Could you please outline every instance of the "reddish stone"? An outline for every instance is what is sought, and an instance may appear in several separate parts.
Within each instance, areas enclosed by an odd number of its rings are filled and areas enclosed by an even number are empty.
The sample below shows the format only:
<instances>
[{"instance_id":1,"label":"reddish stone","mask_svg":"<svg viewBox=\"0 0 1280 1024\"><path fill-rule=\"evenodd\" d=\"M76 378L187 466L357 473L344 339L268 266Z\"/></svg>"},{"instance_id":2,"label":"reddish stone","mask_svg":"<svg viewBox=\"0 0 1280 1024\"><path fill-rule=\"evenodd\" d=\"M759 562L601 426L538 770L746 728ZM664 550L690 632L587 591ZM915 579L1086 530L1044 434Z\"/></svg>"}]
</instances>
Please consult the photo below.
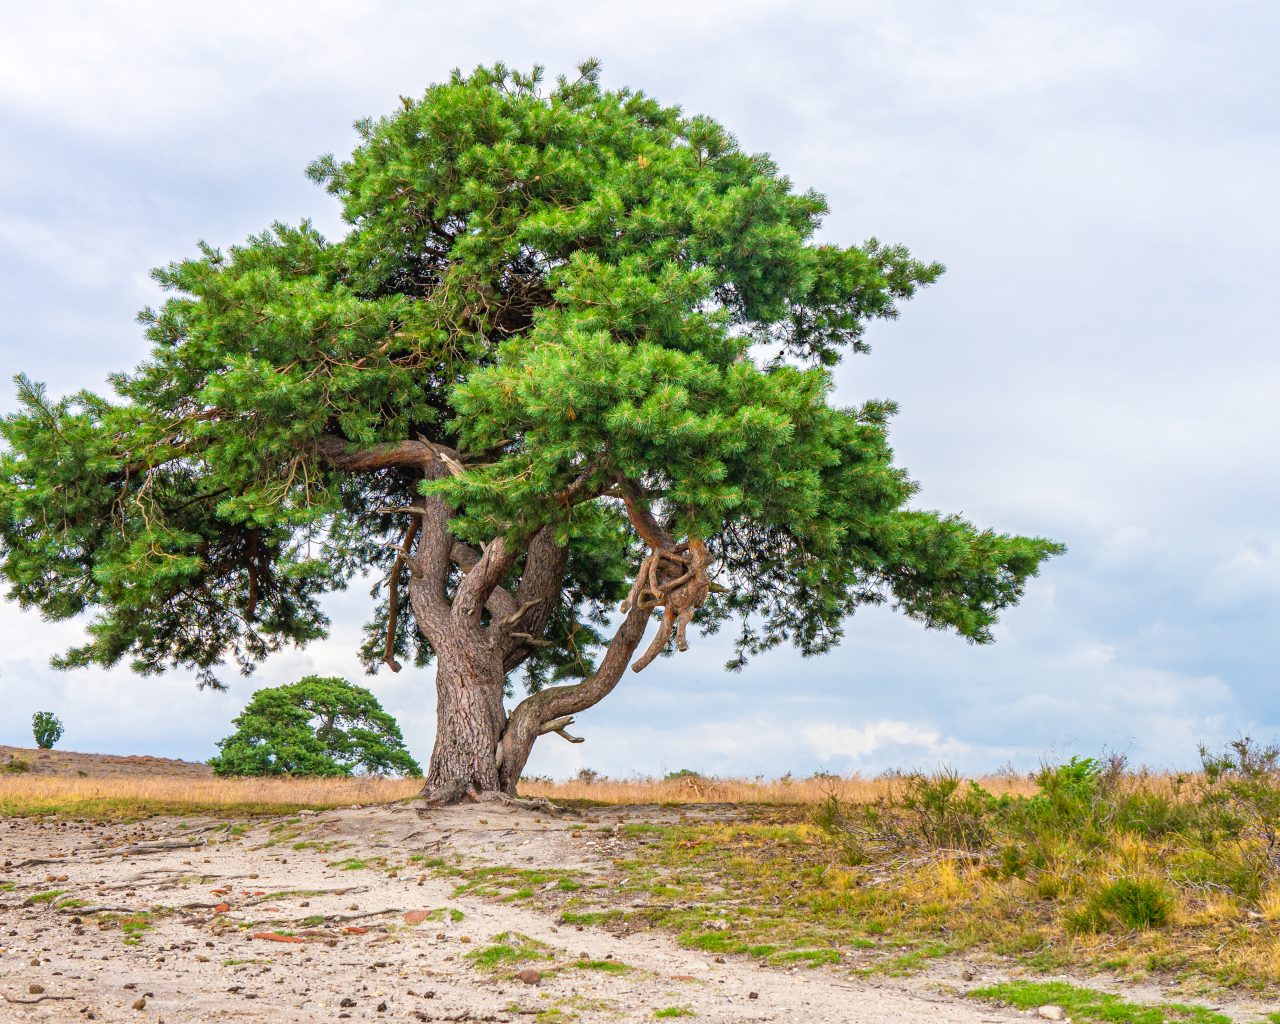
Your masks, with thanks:
<instances>
[{"instance_id":1,"label":"reddish stone","mask_svg":"<svg viewBox=\"0 0 1280 1024\"><path fill-rule=\"evenodd\" d=\"M216 913L227 913L231 908L229 903L221 902L216 905L214 909Z\"/></svg>"},{"instance_id":2,"label":"reddish stone","mask_svg":"<svg viewBox=\"0 0 1280 1024\"><path fill-rule=\"evenodd\" d=\"M254 933L252 938L256 939L290 943L304 943L305 939L295 935L283 935L275 933Z\"/></svg>"},{"instance_id":3,"label":"reddish stone","mask_svg":"<svg viewBox=\"0 0 1280 1024\"><path fill-rule=\"evenodd\" d=\"M348 926L343 928L344 934L362 935L367 933L368 929L362 926Z\"/></svg>"}]
</instances>

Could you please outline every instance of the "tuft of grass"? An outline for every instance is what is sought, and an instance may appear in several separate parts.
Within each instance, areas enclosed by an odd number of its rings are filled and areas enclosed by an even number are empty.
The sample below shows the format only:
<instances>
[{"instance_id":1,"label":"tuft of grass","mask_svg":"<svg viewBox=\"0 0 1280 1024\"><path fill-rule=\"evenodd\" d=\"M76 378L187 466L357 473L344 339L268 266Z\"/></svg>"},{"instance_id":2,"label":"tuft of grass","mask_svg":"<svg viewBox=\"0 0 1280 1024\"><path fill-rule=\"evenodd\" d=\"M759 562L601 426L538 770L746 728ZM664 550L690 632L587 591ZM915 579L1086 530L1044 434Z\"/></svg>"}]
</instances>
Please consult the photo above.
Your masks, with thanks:
<instances>
[{"instance_id":1,"label":"tuft of grass","mask_svg":"<svg viewBox=\"0 0 1280 1024\"><path fill-rule=\"evenodd\" d=\"M481 970L495 971L532 960L549 959L550 954L546 945L532 938L517 932L504 932L494 936L491 944L468 953L465 957Z\"/></svg>"},{"instance_id":2,"label":"tuft of grass","mask_svg":"<svg viewBox=\"0 0 1280 1024\"><path fill-rule=\"evenodd\" d=\"M124 933L123 942L128 945L140 945L142 935L153 926L148 913L141 913L135 915L119 918L120 928Z\"/></svg>"},{"instance_id":3,"label":"tuft of grass","mask_svg":"<svg viewBox=\"0 0 1280 1024\"><path fill-rule=\"evenodd\" d=\"M670 1006L654 1011L654 1017L663 1019L670 1018L689 1017L696 1016L696 1012L690 1008L683 1006Z\"/></svg>"},{"instance_id":4,"label":"tuft of grass","mask_svg":"<svg viewBox=\"0 0 1280 1024\"><path fill-rule=\"evenodd\" d=\"M969 997L1004 1003L1025 1011L1046 1005L1060 1005L1070 1018L1077 1021L1092 1021L1117 1024L1232 1024L1231 1018L1201 1005L1169 1004L1152 1005L1129 1002L1118 996L1061 982L1012 981L971 991Z\"/></svg>"},{"instance_id":5,"label":"tuft of grass","mask_svg":"<svg viewBox=\"0 0 1280 1024\"><path fill-rule=\"evenodd\" d=\"M815 967L825 964L836 964L840 962L840 956L837 951L828 949L818 950L792 950L773 953L768 958L769 962L775 964L803 964L811 967Z\"/></svg>"},{"instance_id":6,"label":"tuft of grass","mask_svg":"<svg viewBox=\"0 0 1280 1024\"><path fill-rule=\"evenodd\" d=\"M1144 930L1166 926L1171 922L1176 898L1166 885L1151 879L1120 878L1090 894L1084 906L1066 918L1067 929L1074 932L1096 932L1112 930Z\"/></svg>"},{"instance_id":7,"label":"tuft of grass","mask_svg":"<svg viewBox=\"0 0 1280 1024\"><path fill-rule=\"evenodd\" d=\"M350 857L339 861L331 862L328 866L340 869L345 871L366 869L370 867L370 863L358 857Z\"/></svg>"},{"instance_id":8,"label":"tuft of grass","mask_svg":"<svg viewBox=\"0 0 1280 1024\"><path fill-rule=\"evenodd\" d=\"M616 974L625 973L634 969L629 965L615 960L579 960L570 965L574 968Z\"/></svg>"},{"instance_id":9,"label":"tuft of grass","mask_svg":"<svg viewBox=\"0 0 1280 1024\"><path fill-rule=\"evenodd\" d=\"M600 924L610 918L610 913L601 911L572 911L566 910L561 913L559 920L562 924L589 926Z\"/></svg>"},{"instance_id":10,"label":"tuft of grass","mask_svg":"<svg viewBox=\"0 0 1280 1024\"><path fill-rule=\"evenodd\" d=\"M69 890L61 889L54 889L31 895L23 903L31 905L45 903L52 903L53 901L66 894Z\"/></svg>"}]
</instances>

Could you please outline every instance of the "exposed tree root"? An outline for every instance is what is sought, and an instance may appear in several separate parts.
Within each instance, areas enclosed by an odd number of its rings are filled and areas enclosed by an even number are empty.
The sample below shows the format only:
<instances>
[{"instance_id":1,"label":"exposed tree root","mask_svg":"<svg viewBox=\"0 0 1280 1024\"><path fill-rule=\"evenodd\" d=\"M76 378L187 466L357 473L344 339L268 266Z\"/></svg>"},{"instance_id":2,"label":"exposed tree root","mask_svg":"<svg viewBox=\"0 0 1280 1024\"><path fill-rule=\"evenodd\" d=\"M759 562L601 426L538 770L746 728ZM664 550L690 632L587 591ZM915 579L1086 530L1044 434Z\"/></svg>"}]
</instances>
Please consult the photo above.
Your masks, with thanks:
<instances>
[{"instance_id":1,"label":"exposed tree root","mask_svg":"<svg viewBox=\"0 0 1280 1024\"><path fill-rule=\"evenodd\" d=\"M65 857L55 858L32 858L9 866L13 869L44 864L63 864L76 862L76 854L89 854L88 861L95 861L117 856L136 856L204 846L208 845L207 839L189 842L145 844L105 850L99 848L77 850Z\"/></svg>"},{"instance_id":2,"label":"exposed tree root","mask_svg":"<svg viewBox=\"0 0 1280 1024\"><path fill-rule=\"evenodd\" d=\"M487 791L478 795L477 800L481 802L493 802L524 810L540 812L555 816L567 813L566 809L562 808L545 798L526 798L516 797L501 791Z\"/></svg>"},{"instance_id":3,"label":"exposed tree root","mask_svg":"<svg viewBox=\"0 0 1280 1024\"><path fill-rule=\"evenodd\" d=\"M474 802L479 799L480 792L474 785L458 781L439 785L426 785L419 795L423 805L419 810L419 815L423 816L426 809L445 806L469 801Z\"/></svg>"},{"instance_id":4,"label":"exposed tree root","mask_svg":"<svg viewBox=\"0 0 1280 1024\"><path fill-rule=\"evenodd\" d=\"M427 817L429 810L448 805L467 802L478 803L499 803L506 806L553 815L565 813L564 809L544 798L520 798L499 790L480 790L474 786L459 783L425 790L420 798L424 804L418 810L419 817Z\"/></svg>"}]
</instances>

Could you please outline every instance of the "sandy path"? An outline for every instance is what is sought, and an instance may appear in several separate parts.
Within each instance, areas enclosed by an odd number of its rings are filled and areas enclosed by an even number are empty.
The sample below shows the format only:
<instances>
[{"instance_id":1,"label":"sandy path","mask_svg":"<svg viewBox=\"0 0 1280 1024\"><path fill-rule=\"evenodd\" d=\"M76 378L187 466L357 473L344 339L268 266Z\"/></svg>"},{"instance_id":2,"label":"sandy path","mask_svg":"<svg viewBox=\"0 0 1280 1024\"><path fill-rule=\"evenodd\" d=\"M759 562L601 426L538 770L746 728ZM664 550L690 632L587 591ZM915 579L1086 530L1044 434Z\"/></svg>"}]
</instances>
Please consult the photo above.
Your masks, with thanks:
<instances>
[{"instance_id":1,"label":"sandy path","mask_svg":"<svg viewBox=\"0 0 1280 1024\"><path fill-rule=\"evenodd\" d=\"M549 821L499 807L449 809L422 820L408 810L381 807L338 811L302 818L306 841L347 845L345 849L293 849L293 840L268 846L274 823L261 823L237 838L217 831L218 822L155 820L131 826L0 820L0 878L15 884L0 899L0 1021L157 1021L161 1022L370 1020L479 1021L654 1021L657 1010L680 1006L711 1022L930 1022L965 1024L1026 1019L1017 1013L942 995L923 979L910 986L858 983L827 969L782 970L683 949L667 936L648 931L625 935L556 925L552 915L525 907L454 894L454 882L412 870L393 876L374 867L343 870L331 865L346 856L403 858L410 851L460 852L474 861L533 867L599 867L599 847L565 830L573 819ZM503 932L517 932L546 944L553 958L533 965L551 973L534 986L485 973L465 958ZM101 926L81 909L56 909L51 901L24 905L31 895L54 889L91 904L140 910L168 907L131 945L118 925ZM121 855L111 849L177 841L206 826L194 839L210 845ZM459 910L463 917L406 924L404 911ZM568 966L580 959L623 962L633 969L616 974ZM309 933L302 942L285 943L249 937L267 931ZM311 915L327 916L323 926L301 923ZM22 864L57 853L54 863ZM214 906L225 899L231 909L219 914Z\"/></svg>"}]
</instances>

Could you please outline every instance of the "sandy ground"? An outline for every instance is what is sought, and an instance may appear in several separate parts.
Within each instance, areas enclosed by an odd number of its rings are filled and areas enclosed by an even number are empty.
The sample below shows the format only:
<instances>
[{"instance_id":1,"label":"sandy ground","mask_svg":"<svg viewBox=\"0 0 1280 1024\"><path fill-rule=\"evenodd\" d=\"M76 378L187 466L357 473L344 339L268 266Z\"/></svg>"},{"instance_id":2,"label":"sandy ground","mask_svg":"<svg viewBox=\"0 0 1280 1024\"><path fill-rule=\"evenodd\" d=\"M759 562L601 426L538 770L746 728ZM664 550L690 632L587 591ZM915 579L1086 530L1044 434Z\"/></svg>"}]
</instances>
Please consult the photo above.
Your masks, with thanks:
<instances>
[{"instance_id":1,"label":"sandy ground","mask_svg":"<svg viewBox=\"0 0 1280 1024\"><path fill-rule=\"evenodd\" d=\"M294 850L292 841L267 846L281 820L255 822L241 835L227 835L225 821L154 819L130 825L27 819L0 819L0 878L14 884L0 899L0 1021L310 1022L344 1019L390 1021L653 1021L657 1010L681 1007L707 1022L932 1022L962 1024L1028 1019L1017 1012L966 1000L956 990L995 980L999 975L955 962L925 977L880 983L858 981L835 969L769 969L749 961L681 949L670 936L647 930L624 935L557 924L552 913L454 893L456 882L417 870L341 869L332 864L345 857L463 854L467 862L608 873L611 822L640 820L632 808L553 818L497 806L442 809L423 819L407 807L371 807L302 815L303 839L343 848ZM552 957L533 964L543 976L532 984L477 969L465 955L512 931L545 943ZM136 941L105 915L158 910ZM56 889L87 905L57 908L52 901L29 903L30 896ZM574 967L575 962L613 960L633 968L616 974ZM449 911L415 924L413 912L442 910ZM294 942L252 937L289 931ZM648 809L650 821L671 813Z\"/></svg>"}]
</instances>

